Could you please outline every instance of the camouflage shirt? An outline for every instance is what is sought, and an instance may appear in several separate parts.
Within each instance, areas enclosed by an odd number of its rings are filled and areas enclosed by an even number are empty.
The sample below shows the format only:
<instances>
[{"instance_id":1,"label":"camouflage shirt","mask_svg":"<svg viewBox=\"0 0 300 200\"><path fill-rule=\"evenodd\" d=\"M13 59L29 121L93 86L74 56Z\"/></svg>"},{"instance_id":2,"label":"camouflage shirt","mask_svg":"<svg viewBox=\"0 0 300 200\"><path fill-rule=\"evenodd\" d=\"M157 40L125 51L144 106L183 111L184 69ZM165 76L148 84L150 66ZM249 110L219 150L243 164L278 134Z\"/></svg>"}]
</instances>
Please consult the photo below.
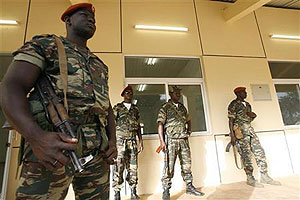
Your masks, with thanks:
<instances>
[{"instance_id":1,"label":"camouflage shirt","mask_svg":"<svg viewBox=\"0 0 300 200\"><path fill-rule=\"evenodd\" d=\"M113 111L115 118L116 122L116 126L117 136L126 137L135 137L139 128L140 119L139 110L137 106L133 104L131 104L131 106L129 110L127 109L123 103L122 101L121 103L119 103L113 107Z\"/></svg>"},{"instance_id":2,"label":"camouflage shirt","mask_svg":"<svg viewBox=\"0 0 300 200\"><path fill-rule=\"evenodd\" d=\"M245 102L245 106L240 100L236 99L229 104L228 109L228 117L234 119L234 125L238 125L241 126L246 123L246 124L250 124L252 120L246 113L248 112L252 112L251 106L248 102L244 101Z\"/></svg>"},{"instance_id":3,"label":"camouflage shirt","mask_svg":"<svg viewBox=\"0 0 300 200\"><path fill-rule=\"evenodd\" d=\"M186 109L183 104L179 102L178 105L178 109L170 99L168 102L164 103L159 111L157 121L163 123L165 131L165 132L169 138L175 138L177 139L182 138L186 138L189 136L187 132L187 122L190 120L189 115Z\"/></svg>"},{"instance_id":4,"label":"camouflage shirt","mask_svg":"<svg viewBox=\"0 0 300 200\"><path fill-rule=\"evenodd\" d=\"M103 130L107 123L107 119L109 103L108 86L108 67L95 55L86 48L79 47L62 37L60 37L64 45L67 59L68 80L67 97L68 102L70 119L73 124L75 129L83 133L77 136L84 137L84 142L80 148L83 148L82 152L85 153L100 146L101 142L101 136L98 120L99 119L102 125L101 130ZM40 68L44 74L50 78L52 86L59 97L63 100L63 89L60 77L60 73L57 47L54 35L39 35L34 37L31 41L27 42L19 49L13 53L14 57L14 61L23 61L31 63ZM33 117L44 130L53 131L55 127L46 120L44 108L35 90L30 93L29 100L30 107ZM99 108L97 113L91 117L87 117L90 109L95 105ZM25 155L27 150L25 146Z\"/></svg>"}]
</instances>

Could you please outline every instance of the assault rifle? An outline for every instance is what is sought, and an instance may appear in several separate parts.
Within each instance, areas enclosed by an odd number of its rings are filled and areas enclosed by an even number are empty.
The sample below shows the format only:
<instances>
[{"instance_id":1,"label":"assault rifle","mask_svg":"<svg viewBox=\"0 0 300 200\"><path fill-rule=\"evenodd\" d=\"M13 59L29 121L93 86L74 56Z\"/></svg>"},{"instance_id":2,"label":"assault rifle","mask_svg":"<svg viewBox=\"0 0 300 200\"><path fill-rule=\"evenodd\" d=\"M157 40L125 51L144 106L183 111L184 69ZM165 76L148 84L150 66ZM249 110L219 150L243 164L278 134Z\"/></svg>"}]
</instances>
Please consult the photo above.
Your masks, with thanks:
<instances>
[{"instance_id":1,"label":"assault rifle","mask_svg":"<svg viewBox=\"0 0 300 200\"><path fill-rule=\"evenodd\" d=\"M47 76L43 74L37 82L36 87L37 90L39 94L43 105L45 110L46 116L49 122L53 123L53 126L54 124L56 130L61 132L72 137L72 138L76 138L76 136L73 130L72 129L68 114L64 106L63 107L63 102L61 98L60 98L56 95L52 86ZM74 151L67 151L68 154L75 169L75 171L82 172L83 170L83 165L87 163L86 159L82 158L83 159L78 159Z\"/></svg>"}]
</instances>

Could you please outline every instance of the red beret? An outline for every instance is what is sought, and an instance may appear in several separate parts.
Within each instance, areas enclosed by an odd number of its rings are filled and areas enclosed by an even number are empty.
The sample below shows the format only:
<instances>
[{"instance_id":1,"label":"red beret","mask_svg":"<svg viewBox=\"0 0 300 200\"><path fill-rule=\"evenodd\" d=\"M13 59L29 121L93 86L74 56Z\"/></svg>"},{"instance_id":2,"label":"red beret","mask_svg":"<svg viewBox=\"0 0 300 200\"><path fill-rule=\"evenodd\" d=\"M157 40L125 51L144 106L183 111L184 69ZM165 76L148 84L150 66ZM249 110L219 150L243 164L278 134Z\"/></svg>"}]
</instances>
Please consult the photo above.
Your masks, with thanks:
<instances>
[{"instance_id":1,"label":"red beret","mask_svg":"<svg viewBox=\"0 0 300 200\"><path fill-rule=\"evenodd\" d=\"M244 87L238 87L234 89L234 93L241 91L245 91L247 89Z\"/></svg>"},{"instance_id":2,"label":"red beret","mask_svg":"<svg viewBox=\"0 0 300 200\"><path fill-rule=\"evenodd\" d=\"M132 92L132 88L129 84L128 86L124 88L121 94L122 98L124 96L124 92L128 90L131 90Z\"/></svg>"},{"instance_id":3,"label":"red beret","mask_svg":"<svg viewBox=\"0 0 300 200\"><path fill-rule=\"evenodd\" d=\"M62 21L66 21L64 20L65 16L67 16L72 13L79 9L83 8L87 8L89 10L93 13L95 13L95 9L91 3L77 3L79 4L75 4L66 9L64 13L62 14L61 19Z\"/></svg>"}]
</instances>

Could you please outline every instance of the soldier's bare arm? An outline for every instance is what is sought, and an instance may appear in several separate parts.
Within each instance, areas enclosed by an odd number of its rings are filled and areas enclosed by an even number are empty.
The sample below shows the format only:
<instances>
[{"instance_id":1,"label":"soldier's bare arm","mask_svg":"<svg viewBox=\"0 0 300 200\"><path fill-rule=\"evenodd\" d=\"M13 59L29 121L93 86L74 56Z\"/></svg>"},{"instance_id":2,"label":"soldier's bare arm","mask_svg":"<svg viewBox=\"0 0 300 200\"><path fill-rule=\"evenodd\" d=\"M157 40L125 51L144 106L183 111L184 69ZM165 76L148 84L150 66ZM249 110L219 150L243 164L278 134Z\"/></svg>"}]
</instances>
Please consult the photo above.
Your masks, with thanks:
<instances>
[{"instance_id":1,"label":"soldier's bare arm","mask_svg":"<svg viewBox=\"0 0 300 200\"><path fill-rule=\"evenodd\" d=\"M114 163L114 159L117 157L116 140L116 135L115 120L113 110L111 104L109 105L108 114L108 136L107 134L109 141L109 147L105 153L106 161L108 164L112 164Z\"/></svg>"},{"instance_id":2,"label":"soldier's bare arm","mask_svg":"<svg viewBox=\"0 0 300 200\"><path fill-rule=\"evenodd\" d=\"M234 132L233 125L234 119L230 117L229 120L229 124L230 134L232 146L233 144L234 146L236 139Z\"/></svg>"},{"instance_id":3,"label":"soldier's bare arm","mask_svg":"<svg viewBox=\"0 0 300 200\"><path fill-rule=\"evenodd\" d=\"M164 139L164 135L162 134L164 134L163 130L163 126L162 122L158 122L158 131L160 143L161 148L163 151L164 153L166 150L166 145Z\"/></svg>"},{"instance_id":4,"label":"soldier's bare arm","mask_svg":"<svg viewBox=\"0 0 300 200\"><path fill-rule=\"evenodd\" d=\"M27 62L21 61L15 61L10 66L2 82L1 89L2 93L1 98L1 105L5 115L11 124L25 139L30 145L34 154L47 169L52 170L66 164L68 162L69 158L62 153L62 150L75 150L76 146L77 140L66 136L62 134L49 132L42 130L32 117L26 97L28 93L34 85L41 72L40 68ZM58 163L54 166L52 165L57 159Z\"/></svg>"}]
</instances>

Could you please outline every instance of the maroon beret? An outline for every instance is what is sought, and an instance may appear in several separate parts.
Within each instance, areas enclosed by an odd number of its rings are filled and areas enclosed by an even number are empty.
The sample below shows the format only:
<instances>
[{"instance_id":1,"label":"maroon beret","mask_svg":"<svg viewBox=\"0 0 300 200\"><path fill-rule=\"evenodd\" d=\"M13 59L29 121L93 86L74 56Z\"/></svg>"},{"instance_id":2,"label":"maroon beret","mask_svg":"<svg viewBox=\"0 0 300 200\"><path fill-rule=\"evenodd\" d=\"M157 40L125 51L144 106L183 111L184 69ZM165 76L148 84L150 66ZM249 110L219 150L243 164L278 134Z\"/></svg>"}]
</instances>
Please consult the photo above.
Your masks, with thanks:
<instances>
[{"instance_id":1,"label":"maroon beret","mask_svg":"<svg viewBox=\"0 0 300 200\"><path fill-rule=\"evenodd\" d=\"M244 87L238 87L234 89L234 93L241 91L245 91L247 89Z\"/></svg>"},{"instance_id":2,"label":"maroon beret","mask_svg":"<svg viewBox=\"0 0 300 200\"><path fill-rule=\"evenodd\" d=\"M62 15L61 18L62 21L66 21L64 20L65 16L67 16L73 13L77 10L82 8L86 8L92 12L93 13L95 13L95 9L91 3L77 3L79 4L75 4L66 9Z\"/></svg>"},{"instance_id":3,"label":"maroon beret","mask_svg":"<svg viewBox=\"0 0 300 200\"><path fill-rule=\"evenodd\" d=\"M121 94L122 98L124 96L124 92L128 90L131 90L132 92L132 88L129 84L128 86L124 88Z\"/></svg>"}]
</instances>

